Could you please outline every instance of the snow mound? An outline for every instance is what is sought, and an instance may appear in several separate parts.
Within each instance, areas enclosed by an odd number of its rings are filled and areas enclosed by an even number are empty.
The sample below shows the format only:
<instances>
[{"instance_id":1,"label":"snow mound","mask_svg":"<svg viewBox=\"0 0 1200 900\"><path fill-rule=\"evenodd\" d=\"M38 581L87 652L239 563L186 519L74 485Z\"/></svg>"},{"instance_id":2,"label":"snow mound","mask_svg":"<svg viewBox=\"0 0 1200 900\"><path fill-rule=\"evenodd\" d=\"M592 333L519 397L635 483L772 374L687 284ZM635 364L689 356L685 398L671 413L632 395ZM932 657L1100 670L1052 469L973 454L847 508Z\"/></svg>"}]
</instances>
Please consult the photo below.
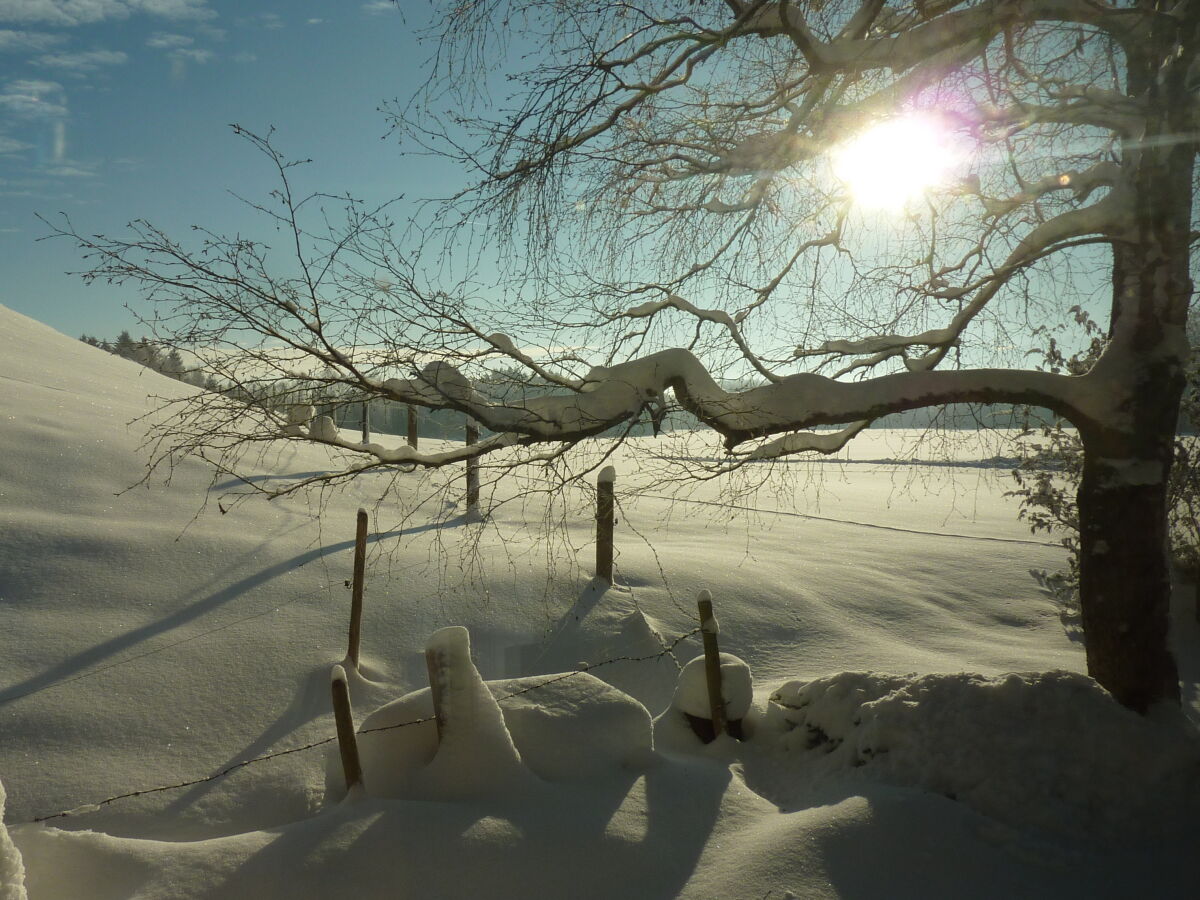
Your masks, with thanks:
<instances>
[{"instance_id":1,"label":"snow mound","mask_svg":"<svg viewBox=\"0 0 1200 900\"><path fill-rule=\"evenodd\" d=\"M1078 673L1054 671L991 677L969 674L896 676L867 673L842 673L807 682L790 681L772 695L760 739L810 774L828 775L839 769L857 770L857 776L941 793L1001 822L1073 835L1128 840L1131 835L1163 835L1200 817L1200 749L1194 736L1179 727L1147 720L1121 707L1091 679Z\"/></svg>"},{"instance_id":2,"label":"snow mound","mask_svg":"<svg viewBox=\"0 0 1200 900\"><path fill-rule=\"evenodd\" d=\"M564 673L482 682L499 706L505 729L521 762L531 773L547 781L567 781L609 776L643 764L653 752L651 718L644 704L588 673ZM368 715L359 726L358 745L368 795L408 798L428 793L429 766L440 755L431 692L427 687L390 702ZM328 754L326 766L326 798L335 802L346 793L336 748ZM473 771L480 748L467 747L457 765Z\"/></svg>"},{"instance_id":3,"label":"snow mound","mask_svg":"<svg viewBox=\"0 0 1200 900\"><path fill-rule=\"evenodd\" d=\"M24 868L21 855L9 836L4 820L4 811L6 796L2 781L0 783L0 900L26 900L27 896L24 884Z\"/></svg>"},{"instance_id":4,"label":"snow mound","mask_svg":"<svg viewBox=\"0 0 1200 900\"><path fill-rule=\"evenodd\" d=\"M439 742L433 759L420 771L414 795L435 799L458 799L526 787L530 776L509 733L496 700L482 679L471 658L468 629L452 625L435 632L427 642L427 651L436 662L434 687L441 697ZM371 778L364 773L367 791L371 791Z\"/></svg>"},{"instance_id":5,"label":"snow mound","mask_svg":"<svg viewBox=\"0 0 1200 900\"><path fill-rule=\"evenodd\" d=\"M738 720L744 718L749 710L753 699L753 687L750 667L742 660L733 654L721 652L719 656L722 685L721 693L725 703L725 711L727 720ZM705 658L701 655L693 659L684 666L678 677L672 707L689 715L707 719L712 713L708 694Z\"/></svg>"},{"instance_id":6,"label":"snow mound","mask_svg":"<svg viewBox=\"0 0 1200 900\"><path fill-rule=\"evenodd\" d=\"M564 781L600 777L643 765L653 752L652 722L647 708L635 698L588 673L578 672L556 675L527 677L491 682L487 684L500 702L505 721L524 762L536 774L549 781Z\"/></svg>"},{"instance_id":7,"label":"snow mound","mask_svg":"<svg viewBox=\"0 0 1200 900\"><path fill-rule=\"evenodd\" d=\"M707 746L702 755L720 756L730 751L729 738L723 736L710 744L706 745L693 729L687 717L709 721L711 715L704 655L700 655L685 664L679 674L671 704L655 721L655 739L658 749L679 753L692 754ZM753 734L755 714L753 710L753 681L749 665L735 655L723 652L719 655L726 720L730 722L742 721L742 735L748 737Z\"/></svg>"}]
</instances>

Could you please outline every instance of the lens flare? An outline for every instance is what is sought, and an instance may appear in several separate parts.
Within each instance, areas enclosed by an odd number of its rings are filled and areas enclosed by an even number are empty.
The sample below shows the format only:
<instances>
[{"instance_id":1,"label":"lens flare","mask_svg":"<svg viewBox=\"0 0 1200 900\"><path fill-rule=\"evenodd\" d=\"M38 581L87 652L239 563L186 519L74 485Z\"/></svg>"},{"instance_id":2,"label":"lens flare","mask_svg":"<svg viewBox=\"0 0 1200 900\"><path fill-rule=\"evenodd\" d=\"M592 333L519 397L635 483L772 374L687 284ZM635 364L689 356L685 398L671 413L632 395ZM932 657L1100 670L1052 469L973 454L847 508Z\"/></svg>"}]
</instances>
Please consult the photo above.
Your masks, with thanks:
<instances>
[{"instance_id":1,"label":"lens flare","mask_svg":"<svg viewBox=\"0 0 1200 900\"><path fill-rule=\"evenodd\" d=\"M959 139L941 117L929 114L911 114L886 120L867 129L834 149L831 155L832 172L847 188L856 204L869 208L898 212L929 191L950 183L961 168L966 155Z\"/></svg>"}]
</instances>

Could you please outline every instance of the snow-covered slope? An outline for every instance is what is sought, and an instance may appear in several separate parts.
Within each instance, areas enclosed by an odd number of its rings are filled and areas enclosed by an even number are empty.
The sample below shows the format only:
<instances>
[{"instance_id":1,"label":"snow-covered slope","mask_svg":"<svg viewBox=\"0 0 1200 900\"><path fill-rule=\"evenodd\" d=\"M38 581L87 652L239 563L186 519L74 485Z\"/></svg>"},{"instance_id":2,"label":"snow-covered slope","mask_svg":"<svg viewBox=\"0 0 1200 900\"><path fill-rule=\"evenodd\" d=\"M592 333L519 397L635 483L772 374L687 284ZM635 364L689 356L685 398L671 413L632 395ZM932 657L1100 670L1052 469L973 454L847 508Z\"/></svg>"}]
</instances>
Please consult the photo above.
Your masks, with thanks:
<instances>
[{"instance_id":1,"label":"snow-covered slope","mask_svg":"<svg viewBox=\"0 0 1200 900\"><path fill-rule=\"evenodd\" d=\"M148 395L173 396L192 390L0 307L0 772L13 851L0 835L0 900L15 900L22 871L31 900L146 898L512 897L649 898L1191 896L1190 855L1200 836L1200 752L1180 722L1148 723L1125 713L1080 675L1004 677L1007 672L1083 671L1082 650L1028 570L1060 567L1061 550L1031 538L1015 516L996 467L907 467L847 462L787 467L807 490L791 501L766 491L732 510L714 482L672 502L662 490L622 493L639 480L640 457L619 453L618 585L608 589L589 581L590 524L584 491L566 497L569 514L557 538L538 538L552 498L531 495L500 506L485 524L471 525L436 501L418 505L431 480L394 474L326 495L241 503L222 515L210 474L200 461L183 460L170 481L141 484ZM221 779L197 781L249 759L324 741L333 734L328 669L344 658L354 513L361 504L372 512L362 676L350 676L357 718L428 684L424 645L437 628L466 625L479 671L510 709L440 763L439 783L463 789L325 803L328 744L239 767ZM749 663L756 688L751 740L671 753L624 752L640 714L567 676L540 701L523 676L587 669L660 715L669 706L680 664L698 654L693 601L703 587L713 592L723 648ZM491 791L471 747L505 746L499 727L530 757L516 789ZM263 462L263 477L325 469L323 449L281 446ZM412 771L392 773L396 784L422 783L428 749L400 752ZM904 452L866 447L858 459L892 459ZM198 781L89 808L115 795ZM1199 636L1184 615L1178 640L1193 647ZM78 807L77 814L32 825L33 819ZM516 482L500 481L496 499L516 494Z\"/></svg>"}]
</instances>

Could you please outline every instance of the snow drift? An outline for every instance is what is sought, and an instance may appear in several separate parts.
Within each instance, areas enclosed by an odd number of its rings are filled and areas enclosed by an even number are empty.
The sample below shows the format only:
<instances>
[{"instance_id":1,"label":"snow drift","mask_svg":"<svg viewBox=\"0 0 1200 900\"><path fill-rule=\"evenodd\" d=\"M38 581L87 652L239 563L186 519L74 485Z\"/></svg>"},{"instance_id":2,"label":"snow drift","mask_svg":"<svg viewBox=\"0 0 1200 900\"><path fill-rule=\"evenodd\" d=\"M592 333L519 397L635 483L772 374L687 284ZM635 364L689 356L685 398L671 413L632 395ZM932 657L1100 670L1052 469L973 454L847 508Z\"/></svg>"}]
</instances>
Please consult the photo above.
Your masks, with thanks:
<instances>
[{"instance_id":1,"label":"snow drift","mask_svg":"<svg viewBox=\"0 0 1200 900\"><path fill-rule=\"evenodd\" d=\"M1120 706L1091 679L1077 673L1057 672L989 677L969 674L902 676L847 672L806 682L790 681L773 693L760 733L762 741L784 761L786 770L799 782L853 773L856 779L919 788L953 799L1008 825L1113 842L1155 841L1182 830L1194 830L1200 818L1200 743L1179 721L1161 724L1143 718ZM786 807L789 786L783 780L765 791Z\"/></svg>"}]
</instances>

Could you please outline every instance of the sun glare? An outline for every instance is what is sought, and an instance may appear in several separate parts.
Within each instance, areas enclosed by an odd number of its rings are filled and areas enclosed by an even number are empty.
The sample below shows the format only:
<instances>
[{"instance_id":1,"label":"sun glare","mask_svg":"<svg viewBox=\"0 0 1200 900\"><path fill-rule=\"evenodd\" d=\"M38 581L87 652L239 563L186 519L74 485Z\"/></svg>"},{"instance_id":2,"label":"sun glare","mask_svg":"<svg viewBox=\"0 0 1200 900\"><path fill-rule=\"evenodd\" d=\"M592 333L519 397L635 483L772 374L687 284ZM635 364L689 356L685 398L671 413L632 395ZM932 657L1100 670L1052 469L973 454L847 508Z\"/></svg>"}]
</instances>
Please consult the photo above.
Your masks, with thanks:
<instances>
[{"instance_id":1,"label":"sun glare","mask_svg":"<svg viewBox=\"0 0 1200 900\"><path fill-rule=\"evenodd\" d=\"M963 153L952 132L938 116L913 114L887 120L867 129L834 149L831 160L833 173L848 189L856 203L865 207L895 212L901 210L928 191L950 181L963 160Z\"/></svg>"}]
</instances>

